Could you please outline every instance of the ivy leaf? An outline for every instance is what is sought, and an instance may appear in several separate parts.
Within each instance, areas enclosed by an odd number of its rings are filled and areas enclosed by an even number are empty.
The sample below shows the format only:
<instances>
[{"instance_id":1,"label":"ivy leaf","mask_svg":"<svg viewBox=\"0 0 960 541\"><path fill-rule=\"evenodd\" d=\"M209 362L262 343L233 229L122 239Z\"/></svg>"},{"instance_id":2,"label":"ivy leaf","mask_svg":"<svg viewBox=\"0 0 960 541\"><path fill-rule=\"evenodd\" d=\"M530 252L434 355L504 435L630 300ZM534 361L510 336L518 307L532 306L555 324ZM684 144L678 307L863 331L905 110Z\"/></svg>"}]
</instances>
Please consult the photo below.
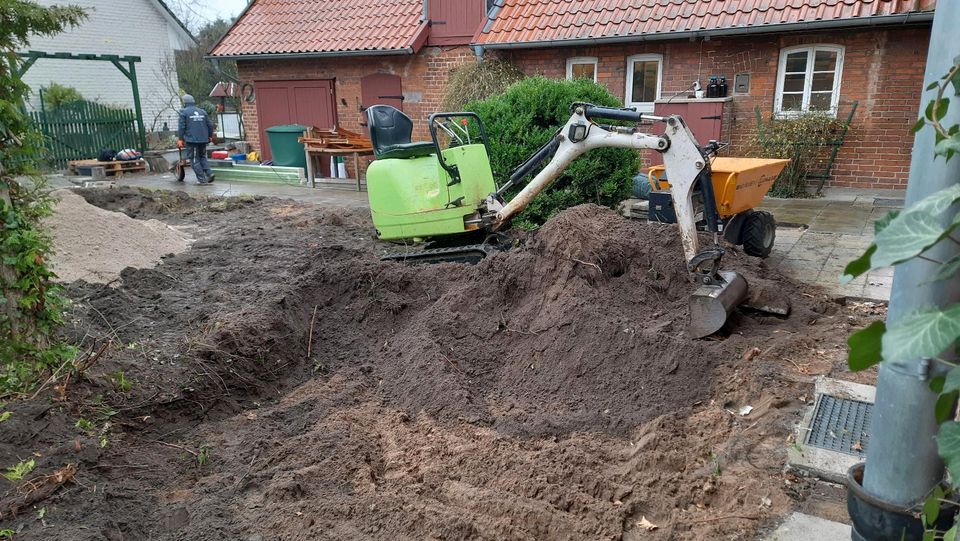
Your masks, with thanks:
<instances>
[{"instance_id":1,"label":"ivy leaf","mask_svg":"<svg viewBox=\"0 0 960 541\"><path fill-rule=\"evenodd\" d=\"M939 281L951 278L960 271L960 255L956 256L939 267L938 271L930 281L931 282Z\"/></svg>"},{"instance_id":2,"label":"ivy leaf","mask_svg":"<svg viewBox=\"0 0 960 541\"><path fill-rule=\"evenodd\" d=\"M938 449L940 455L944 460L952 478L956 479L960 478L960 423L953 421L948 421L941 425L937 438Z\"/></svg>"},{"instance_id":3,"label":"ivy leaf","mask_svg":"<svg viewBox=\"0 0 960 541\"><path fill-rule=\"evenodd\" d=\"M960 70L957 70L954 74L950 81L954 87L954 91L956 96L960 96Z\"/></svg>"},{"instance_id":4,"label":"ivy leaf","mask_svg":"<svg viewBox=\"0 0 960 541\"><path fill-rule=\"evenodd\" d=\"M882 338L882 353L884 361L896 361L917 358L938 356L953 344L960 335L960 303L951 306L943 311L935 308L912 313L891 324Z\"/></svg>"},{"instance_id":5,"label":"ivy leaf","mask_svg":"<svg viewBox=\"0 0 960 541\"><path fill-rule=\"evenodd\" d=\"M929 529L936 523L940 510L940 501L944 496L944 490L939 486L935 486L931 494L926 500L923 506L922 513L923 523L925 527Z\"/></svg>"},{"instance_id":6,"label":"ivy leaf","mask_svg":"<svg viewBox=\"0 0 960 541\"><path fill-rule=\"evenodd\" d=\"M956 134L948 138L944 138L937 143L935 147L935 155L940 155L944 156L948 162L955 152L960 152L960 134Z\"/></svg>"},{"instance_id":7,"label":"ivy leaf","mask_svg":"<svg viewBox=\"0 0 960 541\"><path fill-rule=\"evenodd\" d=\"M914 134L921 130L926 124L926 119L922 117L920 117L916 122L911 129L911 134Z\"/></svg>"},{"instance_id":8,"label":"ivy leaf","mask_svg":"<svg viewBox=\"0 0 960 541\"><path fill-rule=\"evenodd\" d=\"M929 384L929 388L935 393L940 394L943 390L945 382L945 376L939 376L932 378Z\"/></svg>"},{"instance_id":9,"label":"ivy leaf","mask_svg":"<svg viewBox=\"0 0 960 541\"><path fill-rule=\"evenodd\" d=\"M942 388L939 392L944 393L960 390L960 366L956 366L949 371L945 377Z\"/></svg>"},{"instance_id":10,"label":"ivy leaf","mask_svg":"<svg viewBox=\"0 0 960 541\"><path fill-rule=\"evenodd\" d=\"M925 211L937 216L941 214L960 198L960 184L954 184L949 187L935 192L910 206L907 212L918 211Z\"/></svg>"},{"instance_id":11,"label":"ivy leaf","mask_svg":"<svg viewBox=\"0 0 960 541\"><path fill-rule=\"evenodd\" d=\"M954 524L951 528L944 533L943 537L943 541L956 541L958 530L958 524Z\"/></svg>"},{"instance_id":12,"label":"ivy leaf","mask_svg":"<svg viewBox=\"0 0 960 541\"><path fill-rule=\"evenodd\" d=\"M936 81L929 83L925 90L929 91L930 90L936 89L939 85L939 81Z\"/></svg>"},{"instance_id":13,"label":"ivy leaf","mask_svg":"<svg viewBox=\"0 0 960 541\"><path fill-rule=\"evenodd\" d=\"M865 252L860 257L846 265L844 272L840 279L840 284L845 284L851 282L852 280L870 270L871 266L871 257L877 249L876 244L871 244Z\"/></svg>"},{"instance_id":14,"label":"ivy leaf","mask_svg":"<svg viewBox=\"0 0 960 541\"><path fill-rule=\"evenodd\" d=\"M900 210L891 210L884 216L875 222L874 223L874 234L877 235L887 227L896 217L900 215Z\"/></svg>"},{"instance_id":15,"label":"ivy leaf","mask_svg":"<svg viewBox=\"0 0 960 541\"><path fill-rule=\"evenodd\" d=\"M848 365L851 371L862 371L882 361L881 349L883 337L887 327L883 321L875 321L865 328L850 335L848 342L849 349L848 358Z\"/></svg>"},{"instance_id":16,"label":"ivy leaf","mask_svg":"<svg viewBox=\"0 0 960 541\"><path fill-rule=\"evenodd\" d=\"M876 268L894 265L918 255L950 233L957 224L954 223L944 227L938 217L929 212L911 209L897 217L875 237L876 251L871 258L871 265Z\"/></svg>"},{"instance_id":17,"label":"ivy leaf","mask_svg":"<svg viewBox=\"0 0 960 541\"><path fill-rule=\"evenodd\" d=\"M948 393L940 394L937 399L935 406L935 417L937 424L941 424L946 421L952 418L954 414L954 407L959 394L958 391L953 391Z\"/></svg>"}]
</instances>

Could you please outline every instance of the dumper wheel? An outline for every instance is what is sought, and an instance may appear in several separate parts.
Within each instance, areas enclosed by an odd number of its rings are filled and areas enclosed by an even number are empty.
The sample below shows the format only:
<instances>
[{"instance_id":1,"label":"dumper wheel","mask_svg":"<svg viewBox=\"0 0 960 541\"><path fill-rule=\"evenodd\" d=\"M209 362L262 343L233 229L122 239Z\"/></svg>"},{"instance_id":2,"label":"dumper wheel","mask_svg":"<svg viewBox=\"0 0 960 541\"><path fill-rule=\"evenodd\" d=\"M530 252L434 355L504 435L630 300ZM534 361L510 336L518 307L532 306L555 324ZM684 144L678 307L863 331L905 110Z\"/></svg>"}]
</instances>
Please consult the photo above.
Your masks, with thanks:
<instances>
[{"instance_id":1,"label":"dumper wheel","mask_svg":"<svg viewBox=\"0 0 960 541\"><path fill-rule=\"evenodd\" d=\"M745 253L752 256L764 258L769 255L774 245L776 233L776 224L773 215L764 211L750 211L745 217L743 225L742 238L742 243Z\"/></svg>"}]
</instances>

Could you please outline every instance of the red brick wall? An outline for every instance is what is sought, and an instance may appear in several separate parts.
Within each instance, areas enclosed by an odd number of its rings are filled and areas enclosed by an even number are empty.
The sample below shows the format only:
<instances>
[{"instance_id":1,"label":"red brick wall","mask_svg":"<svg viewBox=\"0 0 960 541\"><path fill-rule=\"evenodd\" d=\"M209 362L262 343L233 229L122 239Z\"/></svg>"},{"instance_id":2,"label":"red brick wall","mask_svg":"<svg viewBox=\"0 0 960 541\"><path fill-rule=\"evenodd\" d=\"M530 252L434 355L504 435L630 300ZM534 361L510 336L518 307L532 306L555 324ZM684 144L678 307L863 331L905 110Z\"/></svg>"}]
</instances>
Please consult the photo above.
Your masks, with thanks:
<instances>
[{"instance_id":1,"label":"red brick wall","mask_svg":"<svg viewBox=\"0 0 960 541\"><path fill-rule=\"evenodd\" d=\"M756 131L755 106L759 106L765 119L772 113L780 48L803 44L833 44L846 46L840 92L842 117L848 112L851 100L859 100L859 106L833 170L829 186L888 188L905 188L912 142L909 130L917 116L930 27L863 31L841 30L826 32L712 39L703 43L686 40L644 42L602 46L541 49L519 49L500 53L528 73L560 78L565 76L566 58L578 56L598 56L598 81L619 97L625 96L626 56L647 53L663 54L664 59L661 97L665 98L685 89L697 78L705 85L711 75L727 75L732 95L735 73L751 73L751 85L749 95L734 95L729 155L746 152L749 141Z\"/></svg>"},{"instance_id":2,"label":"red brick wall","mask_svg":"<svg viewBox=\"0 0 960 541\"><path fill-rule=\"evenodd\" d=\"M243 83L275 79L334 79L337 125L361 133L361 78L372 73L389 73L401 76L404 95L403 111L414 120L414 140L429 140L426 118L430 114L439 110L450 69L463 63L476 60L472 48L462 47L425 47L416 55L274 60L238 60L239 77ZM255 102L243 102L243 111L246 135L254 148L260 150L259 131Z\"/></svg>"}]
</instances>

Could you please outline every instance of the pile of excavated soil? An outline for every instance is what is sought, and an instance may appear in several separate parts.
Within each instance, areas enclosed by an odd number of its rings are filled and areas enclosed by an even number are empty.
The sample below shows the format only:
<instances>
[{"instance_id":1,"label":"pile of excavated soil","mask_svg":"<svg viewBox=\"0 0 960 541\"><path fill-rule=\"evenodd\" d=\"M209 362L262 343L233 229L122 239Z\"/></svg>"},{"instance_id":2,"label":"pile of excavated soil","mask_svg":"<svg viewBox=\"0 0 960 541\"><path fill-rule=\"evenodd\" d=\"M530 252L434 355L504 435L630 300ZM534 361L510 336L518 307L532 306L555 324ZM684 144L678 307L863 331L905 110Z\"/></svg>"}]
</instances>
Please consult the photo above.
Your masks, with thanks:
<instances>
[{"instance_id":1,"label":"pile of excavated soil","mask_svg":"<svg viewBox=\"0 0 960 541\"><path fill-rule=\"evenodd\" d=\"M411 266L377 260L390 246L373 240L366 213L276 201L227 201L212 213L194 204L159 206L148 193L117 190L82 194L103 207L198 227L193 249L165 260L164 270L127 268L114 286L76 282L67 289L74 303L66 335L91 352L110 344L80 382L72 383L51 410L48 396L7 405L14 415L0 427L0 466L37 451L37 474L47 474L69 463L78 465L77 480L45 501L46 523L27 513L11 519L0 493L0 527L22 528L17 539L574 539L754 539L804 500L806 482L782 471L785 449L804 402L812 398L811 377L843 369L844 336L863 319L820 294L781 277L758 260L730 251L724 267L738 270L754 285L774 287L792 299L793 313L785 319L748 311L736 312L727 328L708 340L691 340L683 334L690 291L677 232L669 226L637 224L591 204L566 210L527 238L525 244L472 266L453 264ZM130 390L117 389L116 373L133 382ZM80 416L97 424L92 430L74 428Z\"/></svg>"},{"instance_id":2,"label":"pile of excavated soil","mask_svg":"<svg viewBox=\"0 0 960 541\"><path fill-rule=\"evenodd\" d=\"M52 270L57 274L59 281L67 283L79 280L100 283L107 283L119 277L120 271L127 267L148 268L156 266L160 261L161 257L185 251L189 246L189 237L158 220L135 220L122 213L102 209L89 203L82 197L69 190L56 190L53 194L59 200L52 215L43 221L52 235L53 245Z\"/></svg>"}]
</instances>

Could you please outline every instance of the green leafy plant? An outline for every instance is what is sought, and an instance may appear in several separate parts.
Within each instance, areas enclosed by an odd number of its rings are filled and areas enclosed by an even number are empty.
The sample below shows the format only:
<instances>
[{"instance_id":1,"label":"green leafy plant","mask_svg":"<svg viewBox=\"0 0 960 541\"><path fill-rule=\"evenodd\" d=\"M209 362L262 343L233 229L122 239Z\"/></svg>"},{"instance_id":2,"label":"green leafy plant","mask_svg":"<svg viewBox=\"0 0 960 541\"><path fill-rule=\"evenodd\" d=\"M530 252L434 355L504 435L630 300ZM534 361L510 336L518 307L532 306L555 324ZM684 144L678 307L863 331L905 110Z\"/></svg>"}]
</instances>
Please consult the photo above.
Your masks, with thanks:
<instances>
[{"instance_id":1,"label":"green leafy plant","mask_svg":"<svg viewBox=\"0 0 960 541\"><path fill-rule=\"evenodd\" d=\"M84 99L80 92L74 88L56 83L52 83L47 86L42 88L43 102L45 108L52 109L58 108L62 106L83 101Z\"/></svg>"},{"instance_id":2,"label":"green leafy plant","mask_svg":"<svg viewBox=\"0 0 960 541\"><path fill-rule=\"evenodd\" d=\"M482 62L469 62L451 70L443 100L443 107L445 111L461 111L467 103L485 99L493 95L501 93L513 84L521 80L525 77L524 73L512 63L497 59L489 59Z\"/></svg>"},{"instance_id":3,"label":"green leafy plant","mask_svg":"<svg viewBox=\"0 0 960 541\"><path fill-rule=\"evenodd\" d=\"M852 371L864 370L883 361L895 362L921 358L935 364L941 374L930 381L931 391L937 394L935 413L939 429L937 437L938 450L950 474L949 491L936 486L928 499L921 515L929 539L955 540L957 533L957 525L944 533L933 529L943 503L958 505L947 497L947 492L955 492L960 483L960 423L956 415L956 402L960 392L960 365L946 357L960 342L960 302L947 305L923 307L892 322L877 321L851 335L848 340L849 349L848 364ZM863 255L846 266L842 280L848 282L872 269L898 265L914 259L922 259L939 266L932 281L957 280L960 273L960 255L945 262L932 258L928 250L943 241L960 244L960 214L957 210L957 203L960 199L960 185L955 184L930 195L899 212L895 211L875 223L875 239ZM960 125L946 127L941 124L947 113L950 99L943 97L948 86L953 86L955 96L960 96L960 57L956 57L950 73L928 85L927 90L937 89L937 93L913 128L914 133L930 124L937 132L935 155L949 161L960 148Z\"/></svg>"},{"instance_id":4,"label":"green leafy plant","mask_svg":"<svg viewBox=\"0 0 960 541\"><path fill-rule=\"evenodd\" d=\"M92 434L96 429L95 423L91 421L84 418L80 418L75 424L76 428L81 431L88 434Z\"/></svg>"},{"instance_id":5,"label":"green leafy plant","mask_svg":"<svg viewBox=\"0 0 960 541\"><path fill-rule=\"evenodd\" d=\"M35 459L31 459L26 461L22 461L11 467L7 468L6 472L2 474L6 479L12 482L16 482L21 480L35 468Z\"/></svg>"},{"instance_id":6,"label":"green leafy plant","mask_svg":"<svg viewBox=\"0 0 960 541\"><path fill-rule=\"evenodd\" d=\"M953 86L954 97L960 97L960 57L954 58L954 65L949 72L938 80L931 82L927 87L927 91L937 89L937 94L934 100L930 101L925 109L924 115L919 118L913 127L912 134L929 125L934 129L936 139L935 154L949 160L955 153L960 152L960 125L955 125L948 127L943 126L941 122L945 117L949 107L950 99L945 95L948 86Z\"/></svg>"},{"instance_id":7,"label":"green leafy plant","mask_svg":"<svg viewBox=\"0 0 960 541\"><path fill-rule=\"evenodd\" d=\"M51 212L52 201L42 179L36 176L35 162L42 157L42 138L24 115L21 105L29 90L16 71L21 62L15 51L28 49L30 36L55 34L82 21L86 14L77 6L58 6L44 7L30 0L15 0L0 3L0 52L5 58L0 64L0 396L26 391L35 383L38 375L51 366L58 365L75 354L73 349L53 339L53 331L59 323L65 301L59 288L52 281L53 275L45 262L50 249L49 239L40 228L40 219ZM20 175L31 175L31 182L21 183L15 179Z\"/></svg>"},{"instance_id":8,"label":"green leafy plant","mask_svg":"<svg viewBox=\"0 0 960 541\"><path fill-rule=\"evenodd\" d=\"M490 141L490 159L495 178L502 184L512 171L546 143L569 118L571 103L584 102L617 108L622 105L606 88L586 79L571 81L549 79L539 76L525 79L511 86L502 93L483 100L469 103L463 108L477 113L484 122ZM590 151L576 160L513 221L516 226L528 227L540 224L564 208L589 202L612 207L630 195L633 181L640 164L638 153L632 150L609 148L603 148ZM522 187L522 183L507 196L512 197Z\"/></svg>"},{"instance_id":9,"label":"green leafy plant","mask_svg":"<svg viewBox=\"0 0 960 541\"><path fill-rule=\"evenodd\" d=\"M832 147L843 127L843 122L825 113L810 112L799 116L762 122L758 108L757 113L758 130L750 143L748 153L752 156L770 158L785 158L791 160L778 177L770 191L770 195L776 197L810 197L807 184L807 175L825 170Z\"/></svg>"},{"instance_id":10,"label":"green leafy plant","mask_svg":"<svg viewBox=\"0 0 960 541\"><path fill-rule=\"evenodd\" d=\"M208 462L210 452L210 448L206 445L202 445L197 452L196 457L198 467L202 467Z\"/></svg>"},{"instance_id":11,"label":"green leafy plant","mask_svg":"<svg viewBox=\"0 0 960 541\"><path fill-rule=\"evenodd\" d=\"M0 422L4 422L8 420L12 416L12 412L6 411L1 413L0 414Z\"/></svg>"},{"instance_id":12,"label":"green leafy plant","mask_svg":"<svg viewBox=\"0 0 960 541\"><path fill-rule=\"evenodd\" d=\"M12 539L16 532L14 530L10 529L4 529L0 530L0 538L8 539Z\"/></svg>"},{"instance_id":13,"label":"green leafy plant","mask_svg":"<svg viewBox=\"0 0 960 541\"><path fill-rule=\"evenodd\" d=\"M126 379L123 370L114 373L110 375L110 380L113 385L117 391L124 393L128 392L132 389L133 385L130 381Z\"/></svg>"}]
</instances>

